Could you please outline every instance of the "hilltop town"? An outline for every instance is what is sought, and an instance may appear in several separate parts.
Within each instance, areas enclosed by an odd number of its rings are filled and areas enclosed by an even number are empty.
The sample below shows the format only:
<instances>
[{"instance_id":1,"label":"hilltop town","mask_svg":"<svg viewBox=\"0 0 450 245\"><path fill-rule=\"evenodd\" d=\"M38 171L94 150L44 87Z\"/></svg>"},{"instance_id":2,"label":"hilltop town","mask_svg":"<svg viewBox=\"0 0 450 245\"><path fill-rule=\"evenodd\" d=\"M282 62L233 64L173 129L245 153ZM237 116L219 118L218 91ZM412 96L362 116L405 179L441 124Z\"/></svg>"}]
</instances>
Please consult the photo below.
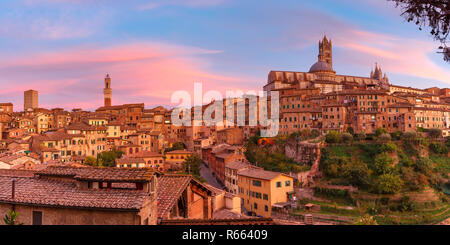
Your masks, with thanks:
<instances>
[{"instance_id":1,"label":"hilltop town","mask_svg":"<svg viewBox=\"0 0 450 245\"><path fill-rule=\"evenodd\" d=\"M279 93L279 134L272 138L261 137L260 132L265 126L248 124L249 102L245 99L246 125L177 125L172 122L172 110L160 106L149 109L142 103L113 105L114 83L109 74L104 79L104 105L92 112L78 108L68 111L61 108L39 108L38 90L24 91L24 111L15 111L13 103L0 102L0 215L7 215L11 209L19 214L15 222L27 224L126 224L143 225L232 224L330 224L369 223L375 220L379 223L407 223L418 209L423 215L422 223L438 223L450 216L448 197L449 181L450 89L433 87L424 89L394 85L378 64L366 77L337 74L333 67L332 41L325 37L319 43L318 59L307 72L270 71L263 91ZM433 215L427 216L421 205L428 208ZM200 107L204 112L210 104Z\"/></svg>"}]
</instances>

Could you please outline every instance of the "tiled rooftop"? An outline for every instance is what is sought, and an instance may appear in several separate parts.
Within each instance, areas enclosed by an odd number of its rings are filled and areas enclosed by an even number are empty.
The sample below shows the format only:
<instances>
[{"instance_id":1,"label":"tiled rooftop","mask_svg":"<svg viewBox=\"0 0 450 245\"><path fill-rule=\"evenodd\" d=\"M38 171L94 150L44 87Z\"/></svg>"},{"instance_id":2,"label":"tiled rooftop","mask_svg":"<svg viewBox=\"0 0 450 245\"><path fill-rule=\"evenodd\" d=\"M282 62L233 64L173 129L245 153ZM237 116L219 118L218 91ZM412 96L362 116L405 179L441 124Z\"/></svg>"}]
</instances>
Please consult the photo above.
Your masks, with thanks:
<instances>
[{"instance_id":1,"label":"tiled rooftop","mask_svg":"<svg viewBox=\"0 0 450 245\"><path fill-rule=\"evenodd\" d=\"M88 208L107 209L139 210L142 206L149 194L145 191L131 190L101 189L92 189L82 190L77 187L76 183L43 179L20 177L0 176L0 202L5 203L11 203L31 205L37 205L59 207ZM12 180L16 179L15 188L15 198L12 200Z\"/></svg>"},{"instance_id":2,"label":"tiled rooftop","mask_svg":"<svg viewBox=\"0 0 450 245\"><path fill-rule=\"evenodd\" d=\"M165 175L158 178L157 199L158 213L158 217L164 217L170 210L192 178L186 175Z\"/></svg>"},{"instance_id":3,"label":"tiled rooftop","mask_svg":"<svg viewBox=\"0 0 450 245\"><path fill-rule=\"evenodd\" d=\"M88 181L120 182L145 182L151 179L154 173L152 170L143 168L135 169L108 168L81 168L71 167L55 166L51 166L43 170L37 172L36 174L42 176L72 176L74 179Z\"/></svg>"}]
</instances>

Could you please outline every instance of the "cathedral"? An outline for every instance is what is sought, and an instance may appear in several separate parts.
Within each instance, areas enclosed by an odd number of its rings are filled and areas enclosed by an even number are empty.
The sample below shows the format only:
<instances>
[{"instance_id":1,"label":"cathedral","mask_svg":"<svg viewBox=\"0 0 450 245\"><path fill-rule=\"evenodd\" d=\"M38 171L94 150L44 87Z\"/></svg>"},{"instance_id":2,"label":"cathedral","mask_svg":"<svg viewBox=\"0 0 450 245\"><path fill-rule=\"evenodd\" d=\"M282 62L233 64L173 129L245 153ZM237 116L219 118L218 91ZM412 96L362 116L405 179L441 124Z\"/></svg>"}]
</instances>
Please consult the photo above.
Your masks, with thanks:
<instances>
[{"instance_id":1,"label":"cathedral","mask_svg":"<svg viewBox=\"0 0 450 245\"><path fill-rule=\"evenodd\" d=\"M369 88L374 89L389 90L389 84L387 76L382 71L380 67L376 64L375 71L371 72L370 77L362 77L336 74L333 68L332 53L332 41L328 40L325 35L319 43L319 49L318 60L310 68L308 72L273 71L270 71L267 84L264 87L264 91L269 91L281 89L294 88L304 89L309 88L316 88L320 89L321 93L337 92L345 89L362 88Z\"/></svg>"}]
</instances>

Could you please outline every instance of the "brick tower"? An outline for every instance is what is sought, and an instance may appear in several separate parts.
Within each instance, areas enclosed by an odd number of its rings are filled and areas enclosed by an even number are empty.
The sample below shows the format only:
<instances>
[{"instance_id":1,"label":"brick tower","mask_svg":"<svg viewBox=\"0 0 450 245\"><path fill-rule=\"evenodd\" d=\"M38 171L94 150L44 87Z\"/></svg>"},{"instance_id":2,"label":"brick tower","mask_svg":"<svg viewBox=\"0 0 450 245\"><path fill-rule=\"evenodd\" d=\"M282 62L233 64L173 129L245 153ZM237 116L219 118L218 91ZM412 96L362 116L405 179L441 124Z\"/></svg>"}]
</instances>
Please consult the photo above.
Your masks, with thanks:
<instances>
[{"instance_id":1,"label":"brick tower","mask_svg":"<svg viewBox=\"0 0 450 245\"><path fill-rule=\"evenodd\" d=\"M107 74L105 78L104 98L104 106L111 106L112 89L111 88L111 77L110 79L109 74Z\"/></svg>"}]
</instances>

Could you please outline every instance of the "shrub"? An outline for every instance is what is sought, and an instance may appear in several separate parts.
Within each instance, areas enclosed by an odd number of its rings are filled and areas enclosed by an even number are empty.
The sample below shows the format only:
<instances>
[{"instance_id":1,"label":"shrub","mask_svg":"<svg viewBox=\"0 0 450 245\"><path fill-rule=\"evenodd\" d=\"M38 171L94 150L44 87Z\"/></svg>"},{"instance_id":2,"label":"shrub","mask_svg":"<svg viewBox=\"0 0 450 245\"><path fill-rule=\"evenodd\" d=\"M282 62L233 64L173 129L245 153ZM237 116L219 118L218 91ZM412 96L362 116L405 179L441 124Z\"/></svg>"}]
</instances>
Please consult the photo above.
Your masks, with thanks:
<instances>
[{"instance_id":1,"label":"shrub","mask_svg":"<svg viewBox=\"0 0 450 245\"><path fill-rule=\"evenodd\" d=\"M375 132L375 134L377 137L383 134L387 134L388 133L386 129L384 128L377 128Z\"/></svg>"},{"instance_id":2,"label":"shrub","mask_svg":"<svg viewBox=\"0 0 450 245\"><path fill-rule=\"evenodd\" d=\"M442 137L442 130L437 128L431 128L433 129L429 129L428 133L429 137L434 138L434 139Z\"/></svg>"},{"instance_id":3,"label":"shrub","mask_svg":"<svg viewBox=\"0 0 450 245\"><path fill-rule=\"evenodd\" d=\"M402 135L402 132L401 131L397 131L393 133L391 133L391 136L394 141L395 140L400 140Z\"/></svg>"},{"instance_id":4,"label":"shrub","mask_svg":"<svg viewBox=\"0 0 450 245\"><path fill-rule=\"evenodd\" d=\"M429 144L429 147L431 151L437 154L446 154L448 153L448 149L446 145L444 143L438 142L433 142Z\"/></svg>"},{"instance_id":5,"label":"shrub","mask_svg":"<svg viewBox=\"0 0 450 245\"><path fill-rule=\"evenodd\" d=\"M335 131L331 131L326 134L326 139L324 140L328 143L339 143L341 139L339 132Z\"/></svg>"},{"instance_id":6,"label":"shrub","mask_svg":"<svg viewBox=\"0 0 450 245\"><path fill-rule=\"evenodd\" d=\"M399 177L401 176L390 174L383 174L378 178L377 185L376 187L378 192L384 194L393 194L397 193L402 189L403 185L403 180Z\"/></svg>"},{"instance_id":7,"label":"shrub","mask_svg":"<svg viewBox=\"0 0 450 245\"><path fill-rule=\"evenodd\" d=\"M342 132L341 137L342 142L347 143L351 143L353 142L353 138L352 134L348 133L343 133Z\"/></svg>"},{"instance_id":8,"label":"shrub","mask_svg":"<svg viewBox=\"0 0 450 245\"><path fill-rule=\"evenodd\" d=\"M405 132L402 136L402 141L409 143L411 143L415 144L417 140L418 136L416 132L412 131L408 132Z\"/></svg>"},{"instance_id":9,"label":"shrub","mask_svg":"<svg viewBox=\"0 0 450 245\"><path fill-rule=\"evenodd\" d=\"M397 150L397 145L396 145L393 143L385 143L379 146L380 153L381 152L390 152L388 153L396 152Z\"/></svg>"},{"instance_id":10,"label":"shrub","mask_svg":"<svg viewBox=\"0 0 450 245\"><path fill-rule=\"evenodd\" d=\"M430 159L428 158L422 158L422 157L418 159L417 160L414 167L416 171L422 173L426 175L428 175L431 173L432 169L432 163Z\"/></svg>"},{"instance_id":11,"label":"shrub","mask_svg":"<svg viewBox=\"0 0 450 245\"><path fill-rule=\"evenodd\" d=\"M368 185L369 183L369 171L367 165L364 163L355 159L349 163L345 164L342 169L343 173L343 174L350 184L355 186L364 187Z\"/></svg>"},{"instance_id":12,"label":"shrub","mask_svg":"<svg viewBox=\"0 0 450 245\"><path fill-rule=\"evenodd\" d=\"M380 154L375 157L375 172L380 175L389 173L391 172L393 168L392 166L394 162L394 161L390 155L387 153L385 152Z\"/></svg>"},{"instance_id":13,"label":"shrub","mask_svg":"<svg viewBox=\"0 0 450 245\"><path fill-rule=\"evenodd\" d=\"M357 138L359 138L357 139L361 141L366 139L366 135L365 132L360 132L362 133L358 134Z\"/></svg>"},{"instance_id":14,"label":"shrub","mask_svg":"<svg viewBox=\"0 0 450 245\"><path fill-rule=\"evenodd\" d=\"M347 132L353 135L354 135L354 131L353 127L348 127L347 130Z\"/></svg>"},{"instance_id":15,"label":"shrub","mask_svg":"<svg viewBox=\"0 0 450 245\"><path fill-rule=\"evenodd\" d=\"M387 133L384 133L382 134L377 137L377 141L382 144L383 144L387 143L391 141L391 135Z\"/></svg>"}]
</instances>

